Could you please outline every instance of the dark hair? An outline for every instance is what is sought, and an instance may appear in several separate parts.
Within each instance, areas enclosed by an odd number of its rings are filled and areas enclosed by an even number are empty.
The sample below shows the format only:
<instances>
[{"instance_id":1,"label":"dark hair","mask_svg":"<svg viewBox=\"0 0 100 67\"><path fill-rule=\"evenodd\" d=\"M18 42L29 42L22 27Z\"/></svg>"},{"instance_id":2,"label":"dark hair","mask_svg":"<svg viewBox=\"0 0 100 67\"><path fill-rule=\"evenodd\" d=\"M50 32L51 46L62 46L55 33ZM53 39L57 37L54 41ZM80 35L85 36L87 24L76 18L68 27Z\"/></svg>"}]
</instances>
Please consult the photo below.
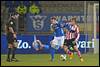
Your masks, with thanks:
<instances>
[{"instance_id":1,"label":"dark hair","mask_svg":"<svg viewBox=\"0 0 100 67\"><path fill-rule=\"evenodd\" d=\"M19 14L16 12L14 12L9 15L12 16Z\"/></svg>"}]
</instances>

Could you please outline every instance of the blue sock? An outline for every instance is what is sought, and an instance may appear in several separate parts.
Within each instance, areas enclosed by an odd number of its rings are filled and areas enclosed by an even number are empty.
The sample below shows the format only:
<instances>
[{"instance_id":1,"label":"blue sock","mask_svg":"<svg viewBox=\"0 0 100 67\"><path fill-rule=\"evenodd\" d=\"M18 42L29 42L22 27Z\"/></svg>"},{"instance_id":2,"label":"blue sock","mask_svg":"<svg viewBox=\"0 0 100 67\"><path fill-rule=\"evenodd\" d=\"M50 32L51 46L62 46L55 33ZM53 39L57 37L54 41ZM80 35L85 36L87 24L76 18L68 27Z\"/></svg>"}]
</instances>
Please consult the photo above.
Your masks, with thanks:
<instances>
[{"instance_id":1,"label":"blue sock","mask_svg":"<svg viewBox=\"0 0 100 67\"><path fill-rule=\"evenodd\" d=\"M54 59L55 49L51 47L50 50L51 57L51 61L55 60Z\"/></svg>"},{"instance_id":2,"label":"blue sock","mask_svg":"<svg viewBox=\"0 0 100 67\"><path fill-rule=\"evenodd\" d=\"M45 50L46 49L49 49L49 45L44 45Z\"/></svg>"}]
</instances>

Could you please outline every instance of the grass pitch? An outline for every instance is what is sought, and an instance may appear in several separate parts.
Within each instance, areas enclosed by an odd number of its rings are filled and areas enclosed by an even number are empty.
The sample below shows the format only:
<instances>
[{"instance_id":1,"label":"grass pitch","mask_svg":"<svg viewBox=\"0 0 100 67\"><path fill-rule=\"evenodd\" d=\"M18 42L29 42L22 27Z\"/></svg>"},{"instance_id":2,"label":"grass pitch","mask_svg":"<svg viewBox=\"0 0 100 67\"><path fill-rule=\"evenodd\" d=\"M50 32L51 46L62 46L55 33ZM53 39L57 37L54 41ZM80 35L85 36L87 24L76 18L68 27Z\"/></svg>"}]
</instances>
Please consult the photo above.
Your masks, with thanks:
<instances>
[{"instance_id":1,"label":"grass pitch","mask_svg":"<svg viewBox=\"0 0 100 67\"><path fill-rule=\"evenodd\" d=\"M56 54L55 57L55 59L52 63L50 60L50 55L48 54L16 54L16 56L19 61L20 62L13 62L15 61L11 62L7 62L6 59L7 56L3 54L1 56L1 66L99 66L99 54L82 54L83 58L84 58L84 62L80 62L80 61L77 55L75 54L74 53L74 58L71 60L68 59L68 57L66 61L61 61L60 58L60 54ZM67 63L68 62L70 63Z\"/></svg>"}]
</instances>

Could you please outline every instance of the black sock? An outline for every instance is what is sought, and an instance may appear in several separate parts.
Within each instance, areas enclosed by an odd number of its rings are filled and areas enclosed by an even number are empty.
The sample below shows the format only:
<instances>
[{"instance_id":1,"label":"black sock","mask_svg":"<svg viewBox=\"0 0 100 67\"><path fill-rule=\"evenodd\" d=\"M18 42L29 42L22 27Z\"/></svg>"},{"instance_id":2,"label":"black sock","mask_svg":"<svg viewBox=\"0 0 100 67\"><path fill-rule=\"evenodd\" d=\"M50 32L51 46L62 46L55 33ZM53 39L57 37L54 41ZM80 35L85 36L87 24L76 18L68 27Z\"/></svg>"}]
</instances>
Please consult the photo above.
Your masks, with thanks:
<instances>
[{"instance_id":1,"label":"black sock","mask_svg":"<svg viewBox=\"0 0 100 67\"><path fill-rule=\"evenodd\" d=\"M10 59L11 48L8 48L7 60L8 59Z\"/></svg>"},{"instance_id":2,"label":"black sock","mask_svg":"<svg viewBox=\"0 0 100 67\"><path fill-rule=\"evenodd\" d=\"M12 58L15 58L15 52L16 48L14 47L12 50Z\"/></svg>"}]
</instances>

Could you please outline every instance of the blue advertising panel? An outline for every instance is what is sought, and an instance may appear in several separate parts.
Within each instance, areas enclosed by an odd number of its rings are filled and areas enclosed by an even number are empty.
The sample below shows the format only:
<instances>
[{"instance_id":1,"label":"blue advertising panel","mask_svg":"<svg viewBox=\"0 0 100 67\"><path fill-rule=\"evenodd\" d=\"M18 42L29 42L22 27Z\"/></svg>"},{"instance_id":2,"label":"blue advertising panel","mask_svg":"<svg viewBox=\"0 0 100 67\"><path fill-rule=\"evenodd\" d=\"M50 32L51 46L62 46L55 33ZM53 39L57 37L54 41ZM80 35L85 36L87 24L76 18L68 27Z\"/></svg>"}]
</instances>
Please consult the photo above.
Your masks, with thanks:
<instances>
[{"instance_id":1,"label":"blue advertising panel","mask_svg":"<svg viewBox=\"0 0 100 67\"><path fill-rule=\"evenodd\" d=\"M83 23L84 21L84 14L80 13L64 14L44 14L36 15L29 13L27 13L26 16L26 25L27 29L26 27L28 33L29 32L35 32L33 31L38 32L50 32L50 19L52 16L56 16L58 22L59 21L64 21L62 20L67 19L69 22L72 17L76 17L77 19L75 20L79 23ZM97 23L99 20L97 17ZM96 16L98 17L100 16ZM91 18L90 19L91 21ZM88 20L89 20L89 19L88 18Z\"/></svg>"},{"instance_id":2,"label":"blue advertising panel","mask_svg":"<svg viewBox=\"0 0 100 67\"><path fill-rule=\"evenodd\" d=\"M28 33L29 32L35 32L33 31L38 32L49 32L50 28L50 24L48 20L50 19L46 17L48 16L40 15L35 15L35 16L32 14L27 14L26 17L26 21L27 29L26 27Z\"/></svg>"},{"instance_id":3,"label":"blue advertising panel","mask_svg":"<svg viewBox=\"0 0 100 67\"><path fill-rule=\"evenodd\" d=\"M32 43L34 40L34 35L17 35L17 40L18 38L17 42L18 40L18 46L16 52L16 53L21 54L29 54L42 53L49 53L49 50L43 49L43 50L38 52L34 50L33 46L32 48ZM87 52L89 48L94 48L94 46L92 42L93 41L90 41L86 40L88 41L85 40L86 36L87 35L81 35L79 41L77 43L78 45L77 46L81 52L82 53L84 53L85 47ZM39 39L43 44L50 45L50 42L53 38L53 36L49 35L36 35L36 39ZM1 53L3 54L7 53L7 42L6 37L7 36L3 35L1 37ZM63 52L61 49L56 52L58 53L62 53ZM92 43L92 46L89 45Z\"/></svg>"}]
</instances>

